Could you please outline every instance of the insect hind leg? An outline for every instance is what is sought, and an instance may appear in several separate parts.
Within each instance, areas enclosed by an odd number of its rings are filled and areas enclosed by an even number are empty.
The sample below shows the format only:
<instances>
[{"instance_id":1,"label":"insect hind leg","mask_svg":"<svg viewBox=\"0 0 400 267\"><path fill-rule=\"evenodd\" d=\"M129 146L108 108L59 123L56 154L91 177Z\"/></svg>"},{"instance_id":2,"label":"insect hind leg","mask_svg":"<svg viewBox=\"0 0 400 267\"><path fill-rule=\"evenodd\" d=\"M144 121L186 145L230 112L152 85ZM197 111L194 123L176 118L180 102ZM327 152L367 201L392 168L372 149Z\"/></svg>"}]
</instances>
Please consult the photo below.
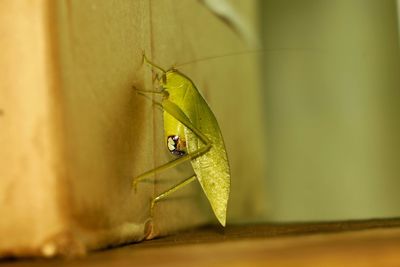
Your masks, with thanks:
<instances>
[{"instance_id":1,"label":"insect hind leg","mask_svg":"<svg viewBox=\"0 0 400 267\"><path fill-rule=\"evenodd\" d=\"M194 181L197 177L194 175L188 178L176 185L166 191L162 193L156 197L151 201L150 212L150 216L153 217L155 204L160 201L164 199L175 192Z\"/></svg>"},{"instance_id":2,"label":"insect hind leg","mask_svg":"<svg viewBox=\"0 0 400 267\"><path fill-rule=\"evenodd\" d=\"M181 157L157 167L154 169L146 172L134 178L132 183L135 193L137 190L137 184L141 181L145 180L146 179L150 176L154 174L174 167L189 160L193 159L205 153L209 150L211 146L207 145L190 154Z\"/></svg>"}]
</instances>

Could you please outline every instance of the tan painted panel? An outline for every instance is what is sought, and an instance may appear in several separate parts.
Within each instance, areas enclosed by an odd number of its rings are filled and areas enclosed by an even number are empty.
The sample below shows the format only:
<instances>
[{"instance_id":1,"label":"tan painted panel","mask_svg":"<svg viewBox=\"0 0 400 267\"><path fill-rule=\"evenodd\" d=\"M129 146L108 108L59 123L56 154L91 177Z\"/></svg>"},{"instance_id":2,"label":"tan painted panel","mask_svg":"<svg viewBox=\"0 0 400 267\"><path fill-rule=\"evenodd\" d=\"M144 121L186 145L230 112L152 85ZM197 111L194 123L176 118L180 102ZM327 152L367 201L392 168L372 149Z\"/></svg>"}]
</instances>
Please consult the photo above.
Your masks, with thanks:
<instances>
[{"instance_id":1,"label":"tan painted panel","mask_svg":"<svg viewBox=\"0 0 400 267\"><path fill-rule=\"evenodd\" d=\"M0 65L4 70L0 84L0 126L0 143L2 147L0 154L0 214L8 214L0 222L0 234L4 237L0 241L0 255L37 255L74 254L101 247L142 240L148 233L149 206L151 198L192 174L188 165L156 175L155 180L140 184L136 193L131 188L131 178L172 159L164 147L162 113L149 100L133 91L132 86L146 90L154 90L150 68L142 66L141 55L143 49L153 61L167 68L175 64L186 74L192 78L215 112L224 135L232 167L232 199L229 209L228 222L240 222L258 219L263 210L257 203L259 183L263 175L263 151L257 66L255 57L250 55L233 56L194 63L179 67L180 63L249 49L243 38L199 1L77 1L44 1L30 2L7 1L1 4L0 32L6 41L1 43ZM173 198L156 206L153 235L161 235L197 225L216 221L199 185L193 184ZM254 1L248 1L249 7L246 12L255 8Z\"/></svg>"}]
</instances>

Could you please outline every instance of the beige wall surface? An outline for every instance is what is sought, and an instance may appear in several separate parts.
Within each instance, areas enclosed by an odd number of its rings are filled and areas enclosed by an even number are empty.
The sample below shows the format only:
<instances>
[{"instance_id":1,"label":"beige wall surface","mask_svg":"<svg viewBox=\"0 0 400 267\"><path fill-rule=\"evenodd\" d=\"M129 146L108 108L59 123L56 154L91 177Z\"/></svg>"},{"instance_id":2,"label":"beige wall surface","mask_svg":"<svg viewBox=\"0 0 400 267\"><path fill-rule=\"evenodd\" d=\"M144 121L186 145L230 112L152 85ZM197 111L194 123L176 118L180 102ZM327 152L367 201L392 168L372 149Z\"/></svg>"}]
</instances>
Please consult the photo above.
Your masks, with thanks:
<instances>
[{"instance_id":1,"label":"beige wall surface","mask_svg":"<svg viewBox=\"0 0 400 267\"><path fill-rule=\"evenodd\" d=\"M0 33L2 54L0 60L2 69L0 97L0 141L3 148L0 152L0 214L6 214L0 222L0 233L3 237L0 242L0 255L47 255L81 253L89 249L142 240L152 231L152 235L162 235L197 225L216 221L199 185L195 183L172 198L157 205L152 230L148 222L150 198L171 187L192 172L189 165L158 174L148 182L139 184L137 192L131 188L132 178L172 159L164 146L162 112L146 98L135 93L131 86L145 90L154 90L151 70L142 64L142 50L156 63L167 69L174 65L193 80L214 111L224 136L232 170L231 200L228 211L228 223L255 221L260 220L265 213L262 198L264 167L263 135L262 130L257 58L249 54L222 57L218 56L251 50L245 36L235 29L236 25L248 25L247 30L254 29L257 21L255 1L238 2L226 1L236 12L234 17L219 18L213 6L200 1L77 1L43 1L34 2L6 1L0 4ZM226 23L233 18L235 23ZM189 61L194 63L179 66ZM210 57L214 59L200 61Z\"/></svg>"}]
</instances>

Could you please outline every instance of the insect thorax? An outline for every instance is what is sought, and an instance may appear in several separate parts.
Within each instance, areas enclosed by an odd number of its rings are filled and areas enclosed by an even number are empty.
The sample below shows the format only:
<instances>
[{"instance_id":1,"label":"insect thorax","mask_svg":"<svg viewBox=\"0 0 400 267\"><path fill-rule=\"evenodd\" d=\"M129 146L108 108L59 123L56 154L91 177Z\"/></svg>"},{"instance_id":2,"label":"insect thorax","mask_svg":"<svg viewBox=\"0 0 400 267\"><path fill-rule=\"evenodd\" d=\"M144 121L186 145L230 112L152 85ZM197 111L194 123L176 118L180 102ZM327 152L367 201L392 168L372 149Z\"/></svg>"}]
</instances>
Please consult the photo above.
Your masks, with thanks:
<instances>
[{"instance_id":1,"label":"insect thorax","mask_svg":"<svg viewBox=\"0 0 400 267\"><path fill-rule=\"evenodd\" d=\"M189 86L190 87L194 87L193 82L183 74L176 70L173 69L168 71L165 75L165 83L163 83L163 87L167 90L171 100L174 99L182 100L184 97Z\"/></svg>"}]
</instances>

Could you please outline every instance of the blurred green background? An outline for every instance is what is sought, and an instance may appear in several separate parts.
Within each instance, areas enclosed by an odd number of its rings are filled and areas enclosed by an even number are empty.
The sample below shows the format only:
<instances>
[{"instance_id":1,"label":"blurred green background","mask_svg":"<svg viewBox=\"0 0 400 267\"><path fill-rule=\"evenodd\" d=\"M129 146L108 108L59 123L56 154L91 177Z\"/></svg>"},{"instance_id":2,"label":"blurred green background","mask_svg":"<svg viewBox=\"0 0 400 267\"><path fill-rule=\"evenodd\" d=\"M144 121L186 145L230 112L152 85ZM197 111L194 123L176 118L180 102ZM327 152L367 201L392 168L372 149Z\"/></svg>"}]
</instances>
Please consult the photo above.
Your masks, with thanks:
<instances>
[{"instance_id":1,"label":"blurred green background","mask_svg":"<svg viewBox=\"0 0 400 267\"><path fill-rule=\"evenodd\" d=\"M267 132L268 174L266 202L268 206L268 221L336 220L400 216L400 141L400 74L399 19L398 5L395 0L278 0L261 0L261 27L264 47L263 60L263 85Z\"/></svg>"}]
</instances>

